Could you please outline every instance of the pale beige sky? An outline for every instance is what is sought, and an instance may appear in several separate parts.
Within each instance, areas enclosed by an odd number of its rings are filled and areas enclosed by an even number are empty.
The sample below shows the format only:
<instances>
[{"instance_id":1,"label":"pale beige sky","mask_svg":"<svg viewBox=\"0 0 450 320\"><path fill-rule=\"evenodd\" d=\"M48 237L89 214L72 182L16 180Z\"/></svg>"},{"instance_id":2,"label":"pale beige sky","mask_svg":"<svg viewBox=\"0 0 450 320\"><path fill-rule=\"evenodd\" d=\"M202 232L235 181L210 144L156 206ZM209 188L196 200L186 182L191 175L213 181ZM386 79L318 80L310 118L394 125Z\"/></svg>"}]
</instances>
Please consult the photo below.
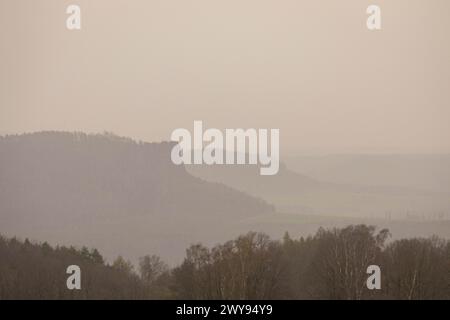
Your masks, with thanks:
<instances>
[{"instance_id":1,"label":"pale beige sky","mask_svg":"<svg viewBox=\"0 0 450 320\"><path fill-rule=\"evenodd\" d=\"M168 140L173 129L181 127L192 128L193 120L203 120L206 127L227 128L280 128L281 153L316 152L450 152L450 23L448 19L450 0L347 0L343 1L291 0L41 0L0 0L0 133L48 130L75 130L89 132L111 131L117 134L148 141ZM82 9L82 31L68 31L65 26L66 6L77 3ZM366 29L366 9L369 4L379 4L382 10L382 31L371 32Z\"/></svg>"}]
</instances>

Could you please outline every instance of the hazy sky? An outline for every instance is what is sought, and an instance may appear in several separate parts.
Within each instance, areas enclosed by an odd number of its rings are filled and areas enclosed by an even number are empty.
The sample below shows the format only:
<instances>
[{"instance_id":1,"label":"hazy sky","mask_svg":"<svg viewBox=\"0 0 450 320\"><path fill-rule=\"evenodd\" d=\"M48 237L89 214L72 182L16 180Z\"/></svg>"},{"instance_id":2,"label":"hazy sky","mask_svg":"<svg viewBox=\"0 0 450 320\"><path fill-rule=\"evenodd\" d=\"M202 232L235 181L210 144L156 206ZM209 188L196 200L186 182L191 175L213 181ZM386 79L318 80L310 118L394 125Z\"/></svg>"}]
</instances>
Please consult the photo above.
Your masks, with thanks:
<instances>
[{"instance_id":1,"label":"hazy sky","mask_svg":"<svg viewBox=\"0 0 450 320\"><path fill-rule=\"evenodd\" d=\"M450 0L348 0L344 1L292 0L42 0L0 0L0 133L48 130L75 130L89 132L111 131L117 134L148 141L168 140L173 129L183 127L192 128L193 120L203 120L206 127L227 128L280 128L281 153L319 152L450 152ZM382 10L382 31L369 32L366 27L366 9L369 4L379 4ZM82 9L82 31L66 30L66 6L77 3Z\"/></svg>"}]
</instances>

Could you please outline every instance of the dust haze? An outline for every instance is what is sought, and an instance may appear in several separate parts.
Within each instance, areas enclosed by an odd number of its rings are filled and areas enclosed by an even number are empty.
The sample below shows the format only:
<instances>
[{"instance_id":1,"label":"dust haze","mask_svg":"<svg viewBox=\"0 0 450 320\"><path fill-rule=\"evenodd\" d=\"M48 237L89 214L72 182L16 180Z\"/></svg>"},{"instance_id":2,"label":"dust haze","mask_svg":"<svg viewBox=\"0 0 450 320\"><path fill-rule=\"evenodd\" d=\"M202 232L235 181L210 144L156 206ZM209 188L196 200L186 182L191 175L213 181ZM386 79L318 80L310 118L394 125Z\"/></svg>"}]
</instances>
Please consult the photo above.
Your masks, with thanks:
<instances>
[{"instance_id":1,"label":"dust haze","mask_svg":"<svg viewBox=\"0 0 450 320\"><path fill-rule=\"evenodd\" d=\"M212 270L221 270L223 261L215 261L212 254L250 243L269 251L276 271L285 261L293 271L292 279L320 279L313 267L330 242L350 246L364 235L368 250L394 271L400 260L404 270L413 265L411 252L420 251L428 269L421 273L435 275L432 266L444 271L450 246L450 83L449 0L377 0L382 12L382 30L368 31L366 9L373 1L230 0L226 1L182 0L76 0L81 9L82 30L70 31L66 29L66 7L74 1L37 0L1 0L0 9L0 255L19 257L22 251L36 258L42 252L53 252L52 259L62 264L69 256L125 275L123 298L136 277L143 281L136 298L312 298L296 287L275 292L258 287L253 295L230 291L217 296L187 287L172 293L167 283L185 283L178 277L194 256L206 253ZM280 130L280 170L275 176L260 176L258 165L174 165L170 158L172 130L192 127L194 120L202 120L206 128L276 128ZM378 296L400 299L446 297L444 281L434 277L425 291L407 287ZM132 270L143 262L156 263L164 272L152 276L153 291L148 292L149 278ZM359 292L332 295L325 285L314 291L314 297L360 299L374 296ZM14 290L0 288L0 297L25 297L22 292L33 292L25 282ZM281 253L298 258L297 262L277 260ZM0 259L0 276L12 260ZM50 266L45 253L35 265ZM388 280L397 283L402 274L399 270ZM116 274L104 282L121 280ZM100 292L83 298L104 297ZM12 274L4 283L16 283ZM300 278L295 270L307 270ZM208 273L199 269L196 277ZM283 285L294 286L284 279Z\"/></svg>"}]
</instances>

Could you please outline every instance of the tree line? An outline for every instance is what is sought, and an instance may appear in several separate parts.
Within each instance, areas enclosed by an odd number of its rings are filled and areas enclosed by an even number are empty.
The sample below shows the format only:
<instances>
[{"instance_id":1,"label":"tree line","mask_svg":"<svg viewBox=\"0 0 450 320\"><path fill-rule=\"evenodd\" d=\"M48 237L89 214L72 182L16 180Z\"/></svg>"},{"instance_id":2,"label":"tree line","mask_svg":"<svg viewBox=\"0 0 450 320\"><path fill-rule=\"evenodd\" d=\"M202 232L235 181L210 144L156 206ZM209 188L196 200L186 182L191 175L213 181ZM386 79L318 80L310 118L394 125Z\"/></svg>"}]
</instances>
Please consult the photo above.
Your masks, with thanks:
<instances>
[{"instance_id":1,"label":"tree line","mask_svg":"<svg viewBox=\"0 0 450 320\"><path fill-rule=\"evenodd\" d=\"M0 299L450 299L450 241L436 237L389 240L390 234L387 229L379 230L372 226L354 225L343 228L326 229L320 228L313 236L293 238L287 232L282 240L272 240L266 234L250 232L225 243L209 248L201 244L191 245L186 251L186 256L181 264L171 268L156 255L148 255L140 258L137 267L119 255L112 263L108 263L96 249L57 246L53 247L46 243L35 243L14 238L9 239L0 236ZM82 269L82 290L68 290L66 286L66 267L75 264ZM381 290L369 290L366 285L368 265L378 265L381 270Z\"/></svg>"}]
</instances>

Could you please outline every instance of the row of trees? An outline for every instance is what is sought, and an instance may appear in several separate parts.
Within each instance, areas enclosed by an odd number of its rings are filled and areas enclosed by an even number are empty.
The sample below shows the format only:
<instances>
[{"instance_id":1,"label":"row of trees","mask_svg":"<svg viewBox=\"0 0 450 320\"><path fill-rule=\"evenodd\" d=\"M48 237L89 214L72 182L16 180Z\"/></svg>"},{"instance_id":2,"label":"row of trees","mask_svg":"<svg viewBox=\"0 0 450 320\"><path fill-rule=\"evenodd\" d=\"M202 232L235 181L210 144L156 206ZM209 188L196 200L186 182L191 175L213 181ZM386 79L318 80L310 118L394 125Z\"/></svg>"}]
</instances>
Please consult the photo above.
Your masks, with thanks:
<instances>
[{"instance_id":1,"label":"row of trees","mask_svg":"<svg viewBox=\"0 0 450 320\"><path fill-rule=\"evenodd\" d=\"M141 259L140 268L140 274L136 273L133 265L120 256L111 264L106 263L104 259L96 249L65 247L52 247L46 243L38 244L26 240L22 242L15 238L9 239L0 236L0 300L5 299L142 299L165 298L164 287L158 287L158 281L163 280L162 273L168 273L168 268L157 256L146 256ZM68 265L78 265L81 270L81 290L68 290L66 281L69 276L66 272Z\"/></svg>"},{"instance_id":2,"label":"row of trees","mask_svg":"<svg viewBox=\"0 0 450 320\"><path fill-rule=\"evenodd\" d=\"M53 248L46 244L33 244L28 241L23 242L13 239L0 238L0 299L20 298L43 299L249 299L450 299L450 241L434 237L426 239L405 239L388 242L389 234L388 230L377 231L373 226L358 225L340 229L320 230L312 237L294 239L287 233L281 241L274 241L264 234L252 232L212 248L208 248L200 244L193 245L187 249L184 261L172 270L158 256L147 256L140 258L138 269L120 256L111 264L107 264L97 250L60 247ZM67 290L65 269L69 264L78 264L82 270L82 290ZM366 272L368 265L378 265L381 269L381 290L369 290L365 284L368 276Z\"/></svg>"},{"instance_id":3,"label":"row of trees","mask_svg":"<svg viewBox=\"0 0 450 320\"><path fill-rule=\"evenodd\" d=\"M211 249L198 245L189 247L184 263L172 271L177 297L196 299L450 299L450 242L439 238L398 240L386 244L389 234L388 230L377 231L374 227L360 225L330 230L319 229L315 236L293 240L287 233L282 241L272 241L264 234L251 233ZM369 276L366 272L369 265L378 265L381 269L382 290L369 290L366 285L366 281Z\"/></svg>"}]
</instances>

